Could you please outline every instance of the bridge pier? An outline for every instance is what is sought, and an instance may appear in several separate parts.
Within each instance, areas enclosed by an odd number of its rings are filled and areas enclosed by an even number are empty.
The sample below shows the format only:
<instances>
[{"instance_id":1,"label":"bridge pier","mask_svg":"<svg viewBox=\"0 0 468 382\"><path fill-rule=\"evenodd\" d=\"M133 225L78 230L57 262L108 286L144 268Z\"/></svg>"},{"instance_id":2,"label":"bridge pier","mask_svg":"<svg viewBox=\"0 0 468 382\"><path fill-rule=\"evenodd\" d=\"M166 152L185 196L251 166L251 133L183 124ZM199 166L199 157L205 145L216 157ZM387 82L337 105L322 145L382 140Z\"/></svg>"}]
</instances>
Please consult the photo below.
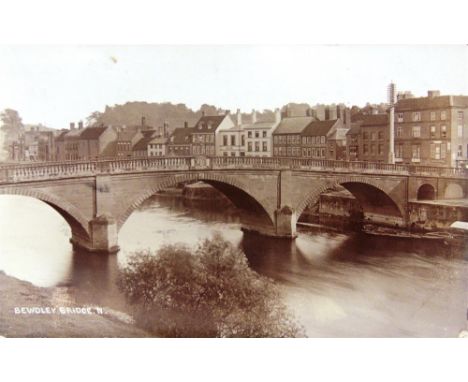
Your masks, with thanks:
<instances>
[{"instance_id":1,"label":"bridge pier","mask_svg":"<svg viewBox=\"0 0 468 382\"><path fill-rule=\"evenodd\" d=\"M73 233L70 241L75 249L79 249L94 253L104 253L111 254L119 251L117 229L117 225L114 219L106 214L95 218L89 222L90 238L84 238Z\"/></svg>"},{"instance_id":2,"label":"bridge pier","mask_svg":"<svg viewBox=\"0 0 468 382\"><path fill-rule=\"evenodd\" d=\"M282 207L282 208L275 211L275 215L276 235L274 236L288 238L293 238L297 237L296 228L297 219L296 212L291 208L287 206Z\"/></svg>"}]
</instances>

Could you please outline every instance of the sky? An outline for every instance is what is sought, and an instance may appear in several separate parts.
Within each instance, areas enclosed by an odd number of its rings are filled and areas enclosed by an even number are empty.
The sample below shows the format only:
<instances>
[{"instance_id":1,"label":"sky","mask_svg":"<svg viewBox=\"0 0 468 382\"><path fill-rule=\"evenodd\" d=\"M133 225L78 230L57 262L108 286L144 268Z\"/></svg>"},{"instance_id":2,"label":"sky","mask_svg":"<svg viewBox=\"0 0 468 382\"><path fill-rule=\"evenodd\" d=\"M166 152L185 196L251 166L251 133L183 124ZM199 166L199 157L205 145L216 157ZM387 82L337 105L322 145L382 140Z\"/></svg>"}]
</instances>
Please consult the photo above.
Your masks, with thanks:
<instances>
[{"instance_id":1,"label":"sky","mask_svg":"<svg viewBox=\"0 0 468 382\"><path fill-rule=\"evenodd\" d=\"M410 90L417 96L424 96L428 90L439 90L444 94L468 94L468 47L463 45L416 45L412 46L374 45L292 45L286 46L264 45L194 45L96 46L0 45L0 110L11 108L17 110L25 123L41 123L52 128L65 128L73 121L85 120L93 111L103 111L105 107L132 101L184 103L195 110L205 103L232 110L273 109L289 102L324 103L341 103L362 106L367 102L376 103L385 102L388 82L395 82L398 90Z\"/></svg>"}]
</instances>

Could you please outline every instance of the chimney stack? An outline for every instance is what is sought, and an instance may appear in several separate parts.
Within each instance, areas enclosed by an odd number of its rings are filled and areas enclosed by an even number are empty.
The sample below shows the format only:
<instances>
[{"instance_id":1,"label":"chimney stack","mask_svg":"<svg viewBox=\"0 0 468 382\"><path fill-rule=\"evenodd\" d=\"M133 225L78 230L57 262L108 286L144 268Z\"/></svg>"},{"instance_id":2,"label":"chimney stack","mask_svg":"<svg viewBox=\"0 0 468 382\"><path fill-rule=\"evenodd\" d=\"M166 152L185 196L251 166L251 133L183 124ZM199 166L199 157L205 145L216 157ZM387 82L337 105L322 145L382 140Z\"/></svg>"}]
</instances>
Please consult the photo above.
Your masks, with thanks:
<instances>
[{"instance_id":1,"label":"chimney stack","mask_svg":"<svg viewBox=\"0 0 468 382\"><path fill-rule=\"evenodd\" d=\"M252 124L255 124L257 121L257 117L256 110L254 109L252 109L252 114L251 118L252 120Z\"/></svg>"},{"instance_id":2,"label":"chimney stack","mask_svg":"<svg viewBox=\"0 0 468 382\"><path fill-rule=\"evenodd\" d=\"M394 147L394 128L395 130L394 116L396 97L396 87L394 83L390 83L388 87L388 92L389 114L389 124L388 128L389 134L389 150L387 163L391 164L395 164Z\"/></svg>"},{"instance_id":3,"label":"chimney stack","mask_svg":"<svg viewBox=\"0 0 468 382\"><path fill-rule=\"evenodd\" d=\"M206 115L204 109L202 112L202 117L206 117L204 116Z\"/></svg>"},{"instance_id":4,"label":"chimney stack","mask_svg":"<svg viewBox=\"0 0 468 382\"><path fill-rule=\"evenodd\" d=\"M141 126L145 127L146 123L146 119L143 115L141 118Z\"/></svg>"},{"instance_id":5,"label":"chimney stack","mask_svg":"<svg viewBox=\"0 0 468 382\"><path fill-rule=\"evenodd\" d=\"M230 115L230 110L226 110L225 113L226 117L228 115Z\"/></svg>"},{"instance_id":6,"label":"chimney stack","mask_svg":"<svg viewBox=\"0 0 468 382\"><path fill-rule=\"evenodd\" d=\"M164 120L163 127L163 137L166 137L167 135L169 124L165 121Z\"/></svg>"},{"instance_id":7,"label":"chimney stack","mask_svg":"<svg viewBox=\"0 0 468 382\"><path fill-rule=\"evenodd\" d=\"M440 95L440 91L438 90L429 90L428 93L428 98L430 98L439 97Z\"/></svg>"},{"instance_id":8,"label":"chimney stack","mask_svg":"<svg viewBox=\"0 0 468 382\"><path fill-rule=\"evenodd\" d=\"M184 121L184 128L188 128L188 122L186 121Z\"/></svg>"},{"instance_id":9,"label":"chimney stack","mask_svg":"<svg viewBox=\"0 0 468 382\"><path fill-rule=\"evenodd\" d=\"M240 109L237 109L236 116L236 122L237 126L243 125L242 124L242 115Z\"/></svg>"},{"instance_id":10,"label":"chimney stack","mask_svg":"<svg viewBox=\"0 0 468 382\"><path fill-rule=\"evenodd\" d=\"M79 121L78 124L78 129L81 129L79 130L83 129L83 121Z\"/></svg>"},{"instance_id":11,"label":"chimney stack","mask_svg":"<svg viewBox=\"0 0 468 382\"><path fill-rule=\"evenodd\" d=\"M278 124L281 122L281 113L279 108L276 108L275 111L275 123Z\"/></svg>"},{"instance_id":12,"label":"chimney stack","mask_svg":"<svg viewBox=\"0 0 468 382\"><path fill-rule=\"evenodd\" d=\"M70 130L74 130L75 128L75 123L74 122L70 122Z\"/></svg>"}]
</instances>

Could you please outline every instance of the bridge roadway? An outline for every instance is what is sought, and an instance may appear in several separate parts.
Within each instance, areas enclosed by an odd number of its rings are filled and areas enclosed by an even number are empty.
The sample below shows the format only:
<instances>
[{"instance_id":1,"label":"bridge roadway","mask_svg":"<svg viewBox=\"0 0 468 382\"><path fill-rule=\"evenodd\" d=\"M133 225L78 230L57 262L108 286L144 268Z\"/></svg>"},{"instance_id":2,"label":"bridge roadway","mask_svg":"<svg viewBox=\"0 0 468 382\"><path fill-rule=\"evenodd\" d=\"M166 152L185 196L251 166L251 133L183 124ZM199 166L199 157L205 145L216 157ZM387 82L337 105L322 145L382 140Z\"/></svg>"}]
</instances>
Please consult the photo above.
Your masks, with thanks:
<instances>
[{"instance_id":1,"label":"bridge roadway","mask_svg":"<svg viewBox=\"0 0 468 382\"><path fill-rule=\"evenodd\" d=\"M0 194L29 196L45 202L62 215L71 227L73 245L94 252L114 252L118 250L118 232L132 212L148 198L160 190L183 183L201 180L213 186L226 195L241 210L241 223L245 229L272 236L292 238L296 236L296 223L306 206L317 201L321 193L341 185L350 191L361 204L365 220L388 225L406 227L410 224L408 204L411 200L426 199L454 199L466 197L468 193L468 175L465 169L422 166L393 165L367 162L354 162L291 158L231 157L155 157L153 158L105 160L76 162L51 162L0 166Z\"/></svg>"}]
</instances>

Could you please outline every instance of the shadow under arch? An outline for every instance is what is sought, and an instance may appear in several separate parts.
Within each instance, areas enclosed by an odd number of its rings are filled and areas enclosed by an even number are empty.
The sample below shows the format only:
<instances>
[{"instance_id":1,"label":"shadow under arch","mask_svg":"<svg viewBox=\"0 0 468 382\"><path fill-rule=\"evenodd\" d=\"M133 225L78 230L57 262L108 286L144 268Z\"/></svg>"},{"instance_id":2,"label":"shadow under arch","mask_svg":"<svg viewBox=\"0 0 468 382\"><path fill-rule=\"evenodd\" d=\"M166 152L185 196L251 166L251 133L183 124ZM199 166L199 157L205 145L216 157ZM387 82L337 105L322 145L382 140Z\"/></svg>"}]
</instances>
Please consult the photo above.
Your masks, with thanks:
<instances>
[{"instance_id":1,"label":"shadow under arch","mask_svg":"<svg viewBox=\"0 0 468 382\"><path fill-rule=\"evenodd\" d=\"M214 178L210 178L206 176L192 177L182 180L179 178L175 178L171 181L165 181L152 188L147 189L141 193L134 200L126 210L124 214L117 219L118 230L120 230L132 213L137 209L148 199L160 191L166 188L178 185L191 183L199 181L210 185L225 196L239 211L241 223L245 228L262 231L274 230L274 219L267 211L261 203L250 193L246 189L245 185L237 184L230 180L225 180L218 177Z\"/></svg>"},{"instance_id":2,"label":"shadow under arch","mask_svg":"<svg viewBox=\"0 0 468 382\"><path fill-rule=\"evenodd\" d=\"M328 191L336 190L337 186L342 186L353 195L360 205L365 218L371 214L384 216L388 216L400 219L404 218L404 212L401 206L389 195L382 189L376 185L358 180L348 179L343 179L331 184L323 185L315 188L303 199L296 209L298 220L308 205L314 204L318 202L320 195Z\"/></svg>"},{"instance_id":3,"label":"shadow under arch","mask_svg":"<svg viewBox=\"0 0 468 382\"><path fill-rule=\"evenodd\" d=\"M36 190L19 190L15 189L11 190L4 190L0 190L0 196L18 196L30 198L38 200L46 204L56 211L68 224L72 232L72 236L81 238L89 241L90 237L87 227L87 221L76 208L67 204L56 197Z\"/></svg>"},{"instance_id":4,"label":"shadow under arch","mask_svg":"<svg viewBox=\"0 0 468 382\"><path fill-rule=\"evenodd\" d=\"M421 185L418 189L417 194L417 200L434 200L435 198L435 190L433 186L430 184L426 183Z\"/></svg>"}]
</instances>

